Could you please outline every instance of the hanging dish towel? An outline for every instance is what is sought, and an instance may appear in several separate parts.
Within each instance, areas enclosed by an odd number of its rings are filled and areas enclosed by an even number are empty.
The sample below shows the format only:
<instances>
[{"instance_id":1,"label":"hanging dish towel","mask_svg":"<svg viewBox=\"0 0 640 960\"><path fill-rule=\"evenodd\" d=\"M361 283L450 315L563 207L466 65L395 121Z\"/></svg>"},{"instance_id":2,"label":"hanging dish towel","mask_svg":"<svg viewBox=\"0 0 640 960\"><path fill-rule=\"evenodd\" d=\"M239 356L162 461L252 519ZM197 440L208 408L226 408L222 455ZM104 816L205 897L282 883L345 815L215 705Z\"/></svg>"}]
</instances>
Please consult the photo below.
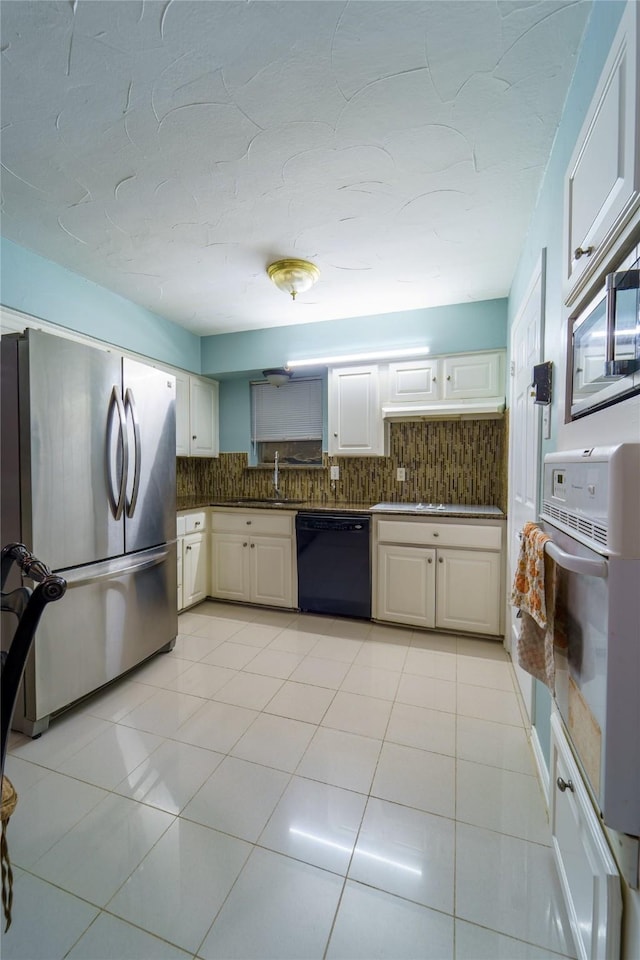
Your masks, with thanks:
<instances>
[{"instance_id":1,"label":"hanging dish towel","mask_svg":"<svg viewBox=\"0 0 640 960\"><path fill-rule=\"evenodd\" d=\"M547 685L553 695L555 688L555 669L554 646L557 642L555 636L555 619L557 574L555 562L545 553L545 544L550 538L534 523L528 521L522 529L520 551L511 596L511 604L520 609L521 625L517 643L517 659L522 668Z\"/></svg>"}]
</instances>

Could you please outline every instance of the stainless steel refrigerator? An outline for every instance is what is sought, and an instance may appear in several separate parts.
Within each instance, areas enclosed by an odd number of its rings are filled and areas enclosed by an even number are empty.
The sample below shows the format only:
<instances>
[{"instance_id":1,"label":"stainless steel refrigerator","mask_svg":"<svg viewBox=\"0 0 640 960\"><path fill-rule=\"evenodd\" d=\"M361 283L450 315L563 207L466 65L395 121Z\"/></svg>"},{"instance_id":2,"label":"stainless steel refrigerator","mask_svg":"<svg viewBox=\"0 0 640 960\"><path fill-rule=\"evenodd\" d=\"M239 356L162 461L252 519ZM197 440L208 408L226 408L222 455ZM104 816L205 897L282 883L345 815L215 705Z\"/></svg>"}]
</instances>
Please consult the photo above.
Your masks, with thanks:
<instances>
[{"instance_id":1,"label":"stainless steel refrigerator","mask_svg":"<svg viewBox=\"0 0 640 960\"><path fill-rule=\"evenodd\" d=\"M69 586L63 601L48 608L40 624L25 673L23 694L16 708L14 726L34 737L47 728L51 716L116 678L156 652L171 649L177 633L175 475L175 380L171 375L117 353L29 329L22 335L2 336L2 487L2 544L19 540L54 571L65 577Z\"/></svg>"}]
</instances>

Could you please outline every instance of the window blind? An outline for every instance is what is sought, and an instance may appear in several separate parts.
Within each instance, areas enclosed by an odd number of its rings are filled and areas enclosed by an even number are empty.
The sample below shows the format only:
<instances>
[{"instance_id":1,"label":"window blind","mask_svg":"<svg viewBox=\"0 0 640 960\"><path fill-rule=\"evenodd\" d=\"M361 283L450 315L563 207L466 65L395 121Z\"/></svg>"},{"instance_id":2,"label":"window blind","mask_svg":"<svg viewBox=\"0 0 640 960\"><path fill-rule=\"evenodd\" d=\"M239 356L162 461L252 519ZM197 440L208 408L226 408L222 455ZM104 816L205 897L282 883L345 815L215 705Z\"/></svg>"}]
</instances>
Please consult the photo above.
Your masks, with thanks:
<instances>
[{"instance_id":1,"label":"window blind","mask_svg":"<svg viewBox=\"0 0 640 960\"><path fill-rule=\"evenodd\" d=\"M268 441L321 439L323 422L322 411L322 381L318 379L291 380L279 388L267 383L255 383L251 384L252 398L252 439L254 443Z\"/></svg>"}]
</instances>

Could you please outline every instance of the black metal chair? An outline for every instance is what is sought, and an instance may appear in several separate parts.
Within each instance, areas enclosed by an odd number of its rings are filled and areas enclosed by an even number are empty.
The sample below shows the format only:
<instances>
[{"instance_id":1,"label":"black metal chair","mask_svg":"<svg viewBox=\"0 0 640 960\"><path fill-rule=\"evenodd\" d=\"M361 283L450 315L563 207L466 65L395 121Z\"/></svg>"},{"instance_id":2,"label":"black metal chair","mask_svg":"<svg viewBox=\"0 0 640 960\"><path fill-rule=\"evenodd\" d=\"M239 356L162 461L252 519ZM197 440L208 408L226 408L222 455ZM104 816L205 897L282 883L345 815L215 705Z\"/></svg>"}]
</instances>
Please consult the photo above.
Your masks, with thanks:
<instances>
[{"instance_id":1,"label":"black metal chair","mask_svg":"<svg viewBox=\"0 0 640 960\"><path fill-rule=\"evenodd\" d=\"M59 599L65 594L67 584L63 578L51 573L47 566L30 553L22 543L12 543L3 548L0 555L0 611L11 614L17 618L17 625L8 646L0 652L1 680L1 700L0 704L1 734L0 773L2 792L0 854L2 877L2 901L7 930L11 923L12 889L13 878L6 840L6 827L17 802L17 795L11 783L4 775L4 767L10 728L20 685L37 626L46 604ZM14 563L19 567L21 576L35 581L37 585L33 589L23 584L5 593L5 587Z\"/></svg>"}]
</instances>

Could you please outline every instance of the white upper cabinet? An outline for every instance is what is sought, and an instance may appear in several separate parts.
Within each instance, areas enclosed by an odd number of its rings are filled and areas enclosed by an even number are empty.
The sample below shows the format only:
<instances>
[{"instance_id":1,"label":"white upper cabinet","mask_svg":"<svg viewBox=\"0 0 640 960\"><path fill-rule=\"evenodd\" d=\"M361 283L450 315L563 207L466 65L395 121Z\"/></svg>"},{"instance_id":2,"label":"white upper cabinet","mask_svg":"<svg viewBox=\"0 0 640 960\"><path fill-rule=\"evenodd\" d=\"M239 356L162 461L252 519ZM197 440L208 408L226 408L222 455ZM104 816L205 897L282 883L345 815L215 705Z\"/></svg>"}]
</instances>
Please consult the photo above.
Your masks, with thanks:
<instances>
[{"instance_id":1,"label":"white upper cabinet","mask_svg":"<svg viewBox=\"0 0 640 960\"><path fill-rule=\"evenodd\" d=\"M389 389L388 398L390 403L403 403L426 402L440 398L441 386L439 372L439 361L435 359L420 359L413 361L389 362Z\"/></svg>"},{"instance_id":2,"label":"white upper cabinet","mask_svg":"<svg viewBox=\"0 0 640 960\"><path fill-rule=\"evenodd\" d=\"M219 453L218 407L218 383L214 381L199 379L191 377L190 382L190 456L217 457Z\"/></svg>"},{"instance_id":3,"label":"white upper cabinet","mask_svg":"<svg viewBox=\"0 0 640 960\"><path fill-rule=\"evenodd\" d=\"M504 372L504 351L485 352L413 360L388 363L388 384L386 413L388 414L393 406L427 404L448 401L469 400L500 397L505 395Z\"/></svg>"},{"instance_id":4,"label":"white upper cabinet","mask_svg":"<svg viewBox=\"0 0 640 960\"><path fill-rule=\"evenodd\" d=\"M176 456L189 456L190 451L189 438L189 375L177 371L175 372L176 384Z\"/></svg>"},{"instance_id":5,"label":"white upper cabinet","mask_svg":"<svg viewBox=\"0 0 640 960\"><path fill-rule=\"evenodd\" d=\"M639 72L637 59L640 46L638 39L640 19L636 2L629 0L570 161L565 182L565 214L563 272L565 302L570 305L577 300L620 241L633 215L640 208L640 160L638 112L638 88Z\"/></svg>"},{"instance_id":6,"label":"white upper cabinet","mask_svg":"<svg viewBox=\"0 0 640 960\"><path fill-rule=\"evenodd\" d=\"M361 456L383 456L385 452L385 426L381 413L381 372L378 365L359 365L329 369L328 387L328 451L330 455Z\"/></svg>"},{"instance_id":7,"label":"white upper cabinet","mask_svg":"<svg viewBox=\"0 0 640 960\"><path fill-rule=\"evenodd\" d=\"M447 357L443 358L441 379L443 386L442 399L468 399L496 397L504 394L503 353L482 353Z\"/></svg>"},{"instance_id":8,"label":"white upper cabinet","mask_svg":"<svg viewBox=\"0 0 640 960\"><path fill-rule=\"evenodd\" d=\"M217 457L219 453L218 398L218 385L217 381L194 377L176 370L176 456L187 456Z\"/></svg>"}]
</instances>

